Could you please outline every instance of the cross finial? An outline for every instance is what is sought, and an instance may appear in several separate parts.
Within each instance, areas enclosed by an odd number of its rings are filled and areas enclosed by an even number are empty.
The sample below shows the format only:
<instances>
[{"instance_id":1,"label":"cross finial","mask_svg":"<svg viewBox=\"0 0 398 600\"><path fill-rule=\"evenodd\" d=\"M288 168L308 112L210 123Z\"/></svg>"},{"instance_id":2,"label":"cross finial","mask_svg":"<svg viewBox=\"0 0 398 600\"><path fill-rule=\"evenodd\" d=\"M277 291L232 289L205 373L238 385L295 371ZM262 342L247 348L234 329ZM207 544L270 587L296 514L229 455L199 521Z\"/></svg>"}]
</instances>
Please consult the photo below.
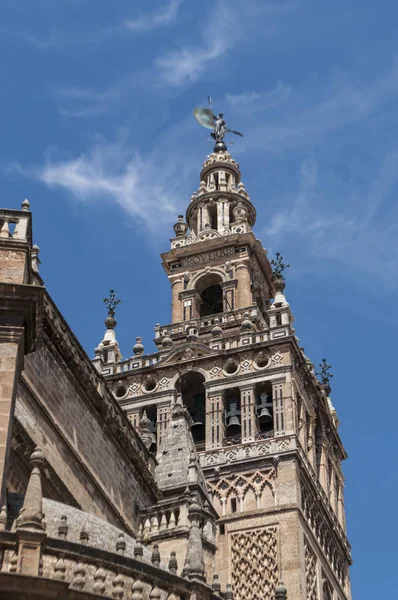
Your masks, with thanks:
<instances>
[{"instance_id":1,"label":"cross finial","mask_svg":"<svg viewBox=\"0 0 398 600\"><path fill-rule=\"evenodd\" d=\"M278 251L275 255L275 259L271 259L271 264L273 268L273 274L276 279L284 279L284 277L283 273L285 269L290 267L290 265L283 262L283 257Z\"/></svg>"},{"instance_id":2,"label":"cross finial","mask_svg":"<svg viewBox=\"0 0 398 600\"><path fill-rule=\"evenodd\" d=\"M323 358L321 362L319 364L320 371L316 373L322 384L323 385L328 386L330 385L330 381L333 377L333 373L331 371L331 365L327 364L327 362L325 358Z\"/></svg>"},{"instance_id":3,"label":"cross finial","mask_svg":"<svg viewBox=\"0 0 398 600\"><path fill-rule=\"evenodd\" d=\"M111 318L115 316L115 310L117 306L121 301L121 300L116 298L116 294L114 290L112 288L109 293L109 298L104 298L103 301L106 305L108 309L108 314Z\"/></svg>"}]
</instances>

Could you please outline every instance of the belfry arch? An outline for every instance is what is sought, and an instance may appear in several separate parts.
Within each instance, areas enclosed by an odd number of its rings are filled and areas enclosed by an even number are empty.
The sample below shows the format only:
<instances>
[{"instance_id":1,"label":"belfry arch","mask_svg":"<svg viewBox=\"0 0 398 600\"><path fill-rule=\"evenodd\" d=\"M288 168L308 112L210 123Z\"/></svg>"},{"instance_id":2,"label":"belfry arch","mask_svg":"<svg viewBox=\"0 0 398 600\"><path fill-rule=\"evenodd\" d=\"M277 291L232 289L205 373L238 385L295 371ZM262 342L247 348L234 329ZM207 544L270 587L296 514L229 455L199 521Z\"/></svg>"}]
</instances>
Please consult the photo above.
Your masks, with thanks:
<instances>
[{"instance_id":1,"label":"belfry arch","mask_svg":"<svg viewBox=\"0 0 398 600\"><path fill-rule=\"evenodd\" d=\"M222 313L223 311L223 292L221 284L222 282L222 278L219 274L210 272L205 274L196 281L195 286L199 296L199 316L202 317Z\"/></svg>"},{"instance_id":2,"label":"belfry arch","mask_svg":"<svg viewBox=\"0 0 398 600\"><path fill-rule=\"evenodd\" d=\"M204 385L205 379L204 375L196 371L191 371L182 375L177 381L175 385L177 392L181 394L183 403L188 410L192 418L191 432L194 440L197 445L204 444L205 440L205 405L206 393Z\"/></svg>"}]
</instances>

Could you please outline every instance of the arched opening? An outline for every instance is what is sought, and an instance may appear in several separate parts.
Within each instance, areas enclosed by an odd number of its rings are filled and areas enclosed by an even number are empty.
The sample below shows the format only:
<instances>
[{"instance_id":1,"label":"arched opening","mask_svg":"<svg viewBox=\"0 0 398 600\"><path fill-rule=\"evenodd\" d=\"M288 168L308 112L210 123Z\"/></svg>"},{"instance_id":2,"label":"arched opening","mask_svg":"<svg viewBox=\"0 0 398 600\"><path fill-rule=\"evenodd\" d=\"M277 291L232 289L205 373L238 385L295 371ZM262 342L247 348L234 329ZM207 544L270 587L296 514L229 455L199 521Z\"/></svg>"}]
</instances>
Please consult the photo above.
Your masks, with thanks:
<instances>
[{"instance_id":1,"label":"arched opening","mask_svg":"<svg viewBox=\"0 0 398 600\"><path fill-rule=\"evenodd\" d=\"M148 420L149 418L150 424L149 429L152 441L151 445L149 448L149 452L156 454L157 450L157 405L153 405L145 408L146 413Z\"/></svg>"},{"instance_id":2,"label":"arched opening","mask_svg":"<svg viewBox=\"0 0 398 600\"><path fill-rule=\"evenodd\" d=\"M201 298L200 311L200 317L210 316L208 315L218 314L223 312L223 292L220 284L221 280L221 276L213 273L210 273L199 279L195 286Z\"/></svg>"},{"instance_id":3,"label":"arched opening","mask_svg":"<svg viewBox=\"0 0 398 600\"><path fill-rule=\"evenodd\" d=\"M217 314L223 312L223 295L221 286L218 284L210 286L204 290L201 296L202 302L200 312L200 316L203 317L210 315Z\"/></svg>"},{"instance_id":4,"label":"arched opening","mask_svg":"<svg viewBox=\"0 0 398 600\"><path fill-rule=\"evenodd\" d=\"M176 385L176 389L182 396L183 403L189 411L193 421L191 428L192 436L198 448L204 447L205 437L205 402L206 394L204 386L205 379L203 375L197 372L192 371L181 376Z\"/></svg>"},{"instance_id":5,"label":"arched opening","mask_svg":"<svg viewBox=\"0 0 398 600\"><path fill-rule=\"evenodd\" d=\"M217 215L217 206L214 204L208 204L208 214L209 218L210 228L217 231L218 230Z\"/></svg>"},{"instance_id":6,"label":"arched opening","mask_svg":"<svg viewBox=\"0 0 398 600\"><path fill-rule=\"evenodd\" d=\"M226 445L238 444L241 443L241 405L240 390L237 388L231 388L224 391L225 412L225 441Z\"/></svg>"},{"instance_id":7,"label":"arched opening","mask_svg":"<svg viewBox=\"0 0 398 600\"><path fill-rule=\"evenodd\" d=\"M255 392L256 401L257 419L258 429L260 437L268 437L273 434L274 424L273 413L272 390L271 382L265 381L256 385Z\"/></svg>"}]
</instances>

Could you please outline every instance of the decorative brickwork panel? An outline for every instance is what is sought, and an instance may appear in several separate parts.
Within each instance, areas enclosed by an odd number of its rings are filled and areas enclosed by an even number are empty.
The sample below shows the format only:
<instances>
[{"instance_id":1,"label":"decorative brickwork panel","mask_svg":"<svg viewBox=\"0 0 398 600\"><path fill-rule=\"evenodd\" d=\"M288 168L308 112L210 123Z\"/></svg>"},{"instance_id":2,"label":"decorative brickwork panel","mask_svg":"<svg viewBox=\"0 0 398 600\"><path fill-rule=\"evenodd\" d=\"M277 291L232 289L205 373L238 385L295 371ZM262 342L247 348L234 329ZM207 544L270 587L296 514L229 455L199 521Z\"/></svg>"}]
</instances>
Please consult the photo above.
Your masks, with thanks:
<instances>
[{"instance_id":1,"label":"decorative brickwork panel","mask_svg":"<svg viewBox=\"0 0 398 600\"><path fill-rule=\"evenodd\" d=\"M269 527L241 532L232 535L232 581L235 600L273 600L275 588L278 580L277 547L277 527Z\"/></svg>"},{"instance_id":2,"label":"decorative brickwork panel","mask_svg":"<svg viewBox=\"0 0 398 600\"><path fill-rule=\"evenodd\" d=\"M317 569L316 571L317 560L316 556L309 544L306 538L304 542L305 556L305 562L306 584L306 596L307 600L318 600Z\"/></svg>"}]
</instances>

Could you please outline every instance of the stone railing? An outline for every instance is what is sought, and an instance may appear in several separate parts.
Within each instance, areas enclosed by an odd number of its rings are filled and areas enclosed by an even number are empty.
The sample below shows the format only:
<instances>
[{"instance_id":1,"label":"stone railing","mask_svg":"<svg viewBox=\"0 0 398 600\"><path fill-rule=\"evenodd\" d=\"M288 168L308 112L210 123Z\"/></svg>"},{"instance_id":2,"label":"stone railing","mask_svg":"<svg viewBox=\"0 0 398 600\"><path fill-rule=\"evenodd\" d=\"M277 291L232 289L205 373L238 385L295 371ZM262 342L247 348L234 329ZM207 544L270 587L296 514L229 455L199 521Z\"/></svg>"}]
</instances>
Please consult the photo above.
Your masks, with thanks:
<instances>
[{"instance_id":1,"label":"stone railing","mask_svg":"<svg viewBox=\"0 0 398 600\"><path fill-rule=\"evenodd\" d=\"M144 514L140 528L140 532L145 539L149 535L153 535L165 531L170 532L180 525L180 508L173 509L163 509L159 506L155 514L150 514L149 510L147 515ZM188 522L186 518L184 525L188 525Z\"/></svg>"},{"instance_id":2,"label":"stone railing","mask_svg":"<svg viewBox=\"0 0 398 600\"><path fill-rule=\"evenodd\" d=\"M30 598L71 599L95 597L134 600L187 600L195 595L195 600L215 600L220 590L217 580L211 586L207 583L200 532L200 515L202 511L195 496L190 498L187 514L189 523L188 538L183 568L179 577L176 552L172 551L167 566L162 563L158 545L154 544L151 548L143 548L140 536L135 540L105 521L75 508L42 497L42 471L45 466L44 454L37 446L30 458L31 472L23 502L16 519L15 498L9 496L8 503L12 510L7 515L7 507L3 506L0 511L0 597Z\"/></svg>"},{"instance_id":3,"label":"stone railing","mask_svg":"<svg viewBox=\"0 0 398 600\"><path fill-rule=\"evenodd\" d=\"M188 599L191 595L191 583L173 573L173 566L168 569L161 567L158 553L153 552L151 561L142 558L142 547L138 542L134 549L134 557L125 555L126 544L122 533L116 543L115 552L106 551L90 546L88 534L82 530L79 544L65 539L56 539L42 536L42 550L36 573L33 562L28 553L28 546L17 533L7 532L0 533L0 543L2 558L0 578L0 592L8 588L14 591L22 591L24 585L22 575L29 576L30 584L25 593L33 589L46 591L46 598L58 598L67 590L74 590L78 592L87 592L98 597L140 600L147 598L155 600L177 600ZM200 588L202 598L212 598L211 587L195 582ZM46 581L32 583L31 577L36 577ZM75 597L79 596L62 595L62 598ZM48 590L53 590L52 594L47 595Z\"/></svg>"},{"instance_id":4,"label":"stone railing","mask_svg":"<svg viewBox=\"0 0 398 600\"><path fill-rule=\"evenodd\" d=\"M206 451L200 454L200 463L203 468L220 466L231 463L236 462L259 458L269 455L279 455L285 452L295 450L297 446L295 434L286 436L277 436L279 437L261 439L232 446Z\"/></svg>"},{"instance_id":5,"label":"stone railing","mask_svg":"<svg viewBox=\"0 0 398 600\"><path fill-rule=\"evenodd\" d=\"M199 318L195 318L188 321L179 322L163 326L157 325L155 328L155 341L166 336L172 338L178 338L185 334L189 328L196 327L199 335L202 333L209 333L216 324L222 326L227 327L239 325L244 319L246 314L248 314L249 319L260 324L262 329L265 328L265 322L256 305L242 309L237 309L223 313L215 314Z\"/></svg>"}]
</instances>

